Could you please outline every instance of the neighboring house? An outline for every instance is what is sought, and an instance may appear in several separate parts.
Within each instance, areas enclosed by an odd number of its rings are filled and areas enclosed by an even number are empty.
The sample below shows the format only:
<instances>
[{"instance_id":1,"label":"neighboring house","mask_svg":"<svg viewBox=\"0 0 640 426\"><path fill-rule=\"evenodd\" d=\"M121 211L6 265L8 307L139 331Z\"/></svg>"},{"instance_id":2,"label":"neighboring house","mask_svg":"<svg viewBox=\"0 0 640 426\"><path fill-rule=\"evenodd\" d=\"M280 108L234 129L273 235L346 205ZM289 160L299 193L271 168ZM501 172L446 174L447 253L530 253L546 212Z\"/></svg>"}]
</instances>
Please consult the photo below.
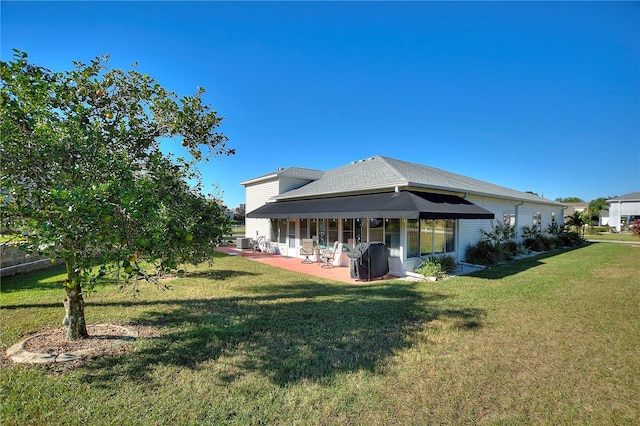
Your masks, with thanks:
<instances>
[{"instance_id":1,"label":"neighboring house","mask_svg":"<svg viewBox=\"0 0 640 426\"><path fill-rule=\"evenodd\" d=\"M562 223L564 204L527 193L430 167L382 156L377 156L347 164L327 172L290 167L240 183L246 188L246 238L265 237L278 252L290 256L298 256L302 239L313 238L320 247L331 247L338 241L340 251L347 251L359 242L383 242L390 250L390 267L393 274L412 270L420 263L421 257L433 254L451 254L459 261L464 260L467 248L483 236L482 231L490 231L492 223L496 220L515 227L517 240L523 227L537 225L543 230L556 221ZM348 257L336 258L336 263L348 263Z\"/></svg>"},{"instance_id":2,"label":"neighboring house","mask_svg":"<svg viewBox=\"0 0 640 426\"><path fill-rule=\"evenodd\" d=\"M628 229L629 224L635 220L640 218L640 192L634 192L628 194L613 198L606 201L609 206L609 226L616 229L617 233Z\"/></svg>"},{"instance_id":3,"label":"neighboring house","mask_svg":"<svg viewBox=\"0 0 640 426\"><path fill-rule=\"evenodd\" d=\"M589 203L583 202L578 202L574 203L565 203L566 207L564 214L565 219L566 219L572 216L577 212L582 213L588 210Z\"/></svg>"},{"instance_id":4,"label":"neighboring house","mask_svg":"<svg viewBox=\"0 0 640 426\"><path fill-rule=\"evenodd\" d=\"M609 226L610 220L609 214L609 210L604 209L606 210L601 210L599 213L599 225L602 226Z\"/></svg>"}]
</instances>

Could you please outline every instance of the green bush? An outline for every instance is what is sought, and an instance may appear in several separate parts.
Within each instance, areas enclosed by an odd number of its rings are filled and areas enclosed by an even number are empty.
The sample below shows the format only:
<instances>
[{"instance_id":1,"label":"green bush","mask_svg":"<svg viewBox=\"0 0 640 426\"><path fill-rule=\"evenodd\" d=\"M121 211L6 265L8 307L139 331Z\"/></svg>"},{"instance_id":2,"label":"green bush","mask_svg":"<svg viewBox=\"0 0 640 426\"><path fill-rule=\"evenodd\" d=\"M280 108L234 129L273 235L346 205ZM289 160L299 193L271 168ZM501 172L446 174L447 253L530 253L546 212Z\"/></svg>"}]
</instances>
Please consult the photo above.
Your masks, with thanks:
<instances>
[{"instance_id":1,"label":"green bush","mask_svg":"<svg viewBox=\"0 0 640 426\"><path fill-rule=\"evenodd\" d=\"M589 228L589 233L596 233L605 232L609 232L609 227L607 226L594 226Z\"/></svg>"},{"instance_id":2,"label":"green bush","mask_svg":"<svg viewBox=\"0 0 640 426\"><path fill-rule=\"evenodd\" d=\"M415 270L415 272L420 274L426 277L438 277L442 275L441 267L439 262L433 260L430 256L427 260L422 260L419 266Z\"/></svg>"},{"instance_id":3,"label":"green bush","mask_svg":"<svg viewBox=\"0 0 640 426\"><path fill-rule=\"evenodd\" d=\"M427 259L423 259L420 264L414 271L426 277L432 276L437 277L441 277L455 270L456 266L456 262L454 256L444 255L440 256L431 255Z\"/></svg>"},{"instance_id":4,"label":"green bush","mask_svg":"<svg viewBox=\"0 0 640 426\"><path fill-rule=\"evenodd\" d=\"M445 255L443 256L439 256L438 258L441 266L442 272L447 273L453 272L456 268L456 261L455 257L449 255Z\"/></svg>"},{"instance_id":5,"label":"green bush","mask_svg":"<svg viewBox=\"0 0 640 426\"><path fill-rule=\"evenodd\" d=\"M584 243L585 240L579 232L569 231L567 232L566 232L562 235L561 240L563 246L575 246Z\"/></svg>"},{"instance_id":6,"label":"green bush","mask_svg":"<svg viewBox=\"0 0 640 426\"><path fill-rule=\"evenodd\" d=\"M534 251L546 251L552 248L554 244L552 238L542 235L536 226L531 227L525 226L521 228L522 230L523 245L528 249Z\"/></svg>"},{"instance_id":7,"label":"green bush","mask_svg":"<svg viewBox=\"0 0 640 426\"><path fill-rule=\"evenodd\" d=\"M517 254L518 250L518 246L516 242L512 240L509 240L503 244L502 249L503 253L503 257L507 260L511 260Z\"/></svg>"},{"instance_id":8,"label":"green bush","mask_svg":"<svg viewBox=\"0 0 640 426\"><path fill-rule=\"evenodd\" d=\"M466 260L471 263L486 265L491 265L513 259L518 251L518 244L514 241L515 233L515 229L496 220L496 223L491 222L491 231L482 231L484 238L468 248L466 254Z\"/></svg>"},{"instance_id":9,"label":"green bush","mask_svg":"<svg viewBox=\"0 0 640 426\"><path fill-rule=\"evenodd\" d=\"M466 254L466 260L471 263L486 265L491 265L513 259L513 258L517 252L517 244L513 241L504 243L494 244L487 240L480 240L474 245L468 247Z\"/></svg>"}]
</instances>

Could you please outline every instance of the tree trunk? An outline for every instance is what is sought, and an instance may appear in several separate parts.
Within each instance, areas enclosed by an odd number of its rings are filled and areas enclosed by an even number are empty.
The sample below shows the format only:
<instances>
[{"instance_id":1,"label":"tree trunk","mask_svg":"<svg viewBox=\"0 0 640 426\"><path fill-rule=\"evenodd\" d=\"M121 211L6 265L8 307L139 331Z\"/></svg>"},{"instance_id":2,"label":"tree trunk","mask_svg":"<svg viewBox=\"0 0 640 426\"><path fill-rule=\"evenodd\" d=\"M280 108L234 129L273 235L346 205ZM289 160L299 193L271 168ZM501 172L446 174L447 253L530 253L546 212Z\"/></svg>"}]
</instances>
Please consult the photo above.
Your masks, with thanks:
<instances>
[{"instance_id":1,"label":"tree trunk","mask_svg":"<svg viewBox=\"0 0 640 426\"><path fill-rule=\"evenodd\" d=\"M63 303L65 308L66 314L63 324L67 327L67 335L70 340L75 340L88 337L86 326L84 310L85 305L82 294L82 288L74 269L74 263L73 259L66 259L67 275L67 282L65 286L67 297Z\"/></svg>"}]
</instances>

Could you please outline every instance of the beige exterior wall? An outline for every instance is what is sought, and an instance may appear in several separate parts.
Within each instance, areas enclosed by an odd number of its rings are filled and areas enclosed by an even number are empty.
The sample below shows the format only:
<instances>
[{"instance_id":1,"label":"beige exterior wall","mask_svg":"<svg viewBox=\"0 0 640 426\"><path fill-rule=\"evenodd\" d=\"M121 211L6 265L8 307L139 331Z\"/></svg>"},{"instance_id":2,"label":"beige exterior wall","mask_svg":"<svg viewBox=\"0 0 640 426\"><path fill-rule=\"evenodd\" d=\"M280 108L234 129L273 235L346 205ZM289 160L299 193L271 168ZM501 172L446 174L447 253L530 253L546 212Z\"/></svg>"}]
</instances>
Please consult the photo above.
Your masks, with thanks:
<instances>
[{"instance_id":1,"label":"beige exterior wall","mask_svg":"<svg viewBox=\"0 0 640 426\"><path fill-rule=\"evenodd\" d=\"M15 247L4 244L0 245L0 268L0 276L3 277L11 276L20 273L29 272L37 270L50 268L61 264L64 262L60 259L53 262L48 258L34 254L29 254Z\"/></svg>"},{"instance_id":2,"label":"beige exterior wall","mask_svg":"<svg viewBox=\"0 0 640 426\"><path fill-rule=\"evenodd\" d=\"M246 199L246 212L250 212L262 206L268 202L270 198L279 194L279 180L275 177L253 184L249 184L245 187ZM270 240L270 220L258 218L246 218L245 225L245 237L256 239L261 235Z\"/></svg>"}]
</instances>

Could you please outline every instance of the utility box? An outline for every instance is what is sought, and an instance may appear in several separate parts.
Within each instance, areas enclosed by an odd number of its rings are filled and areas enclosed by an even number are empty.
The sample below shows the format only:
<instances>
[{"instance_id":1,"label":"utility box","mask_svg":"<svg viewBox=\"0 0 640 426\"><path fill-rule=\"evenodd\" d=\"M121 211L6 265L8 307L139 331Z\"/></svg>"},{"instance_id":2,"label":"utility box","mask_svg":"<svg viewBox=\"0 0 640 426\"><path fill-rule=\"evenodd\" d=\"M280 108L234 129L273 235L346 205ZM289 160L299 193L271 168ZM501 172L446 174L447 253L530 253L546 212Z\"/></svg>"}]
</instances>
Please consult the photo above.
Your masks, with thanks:
<instances>
[{"instance_id":1,"label":"utility box","mask_svg":"<svg viewBox=\"0 0 640 426\"><path fill-rule=\"evenodd\" d=\"M250 249L252 246L252 239L250 238L243 238L239 237L237 238L236 239L236 245L237 249L243 250L244 249Z\"/></svg>"}]
</instances>

